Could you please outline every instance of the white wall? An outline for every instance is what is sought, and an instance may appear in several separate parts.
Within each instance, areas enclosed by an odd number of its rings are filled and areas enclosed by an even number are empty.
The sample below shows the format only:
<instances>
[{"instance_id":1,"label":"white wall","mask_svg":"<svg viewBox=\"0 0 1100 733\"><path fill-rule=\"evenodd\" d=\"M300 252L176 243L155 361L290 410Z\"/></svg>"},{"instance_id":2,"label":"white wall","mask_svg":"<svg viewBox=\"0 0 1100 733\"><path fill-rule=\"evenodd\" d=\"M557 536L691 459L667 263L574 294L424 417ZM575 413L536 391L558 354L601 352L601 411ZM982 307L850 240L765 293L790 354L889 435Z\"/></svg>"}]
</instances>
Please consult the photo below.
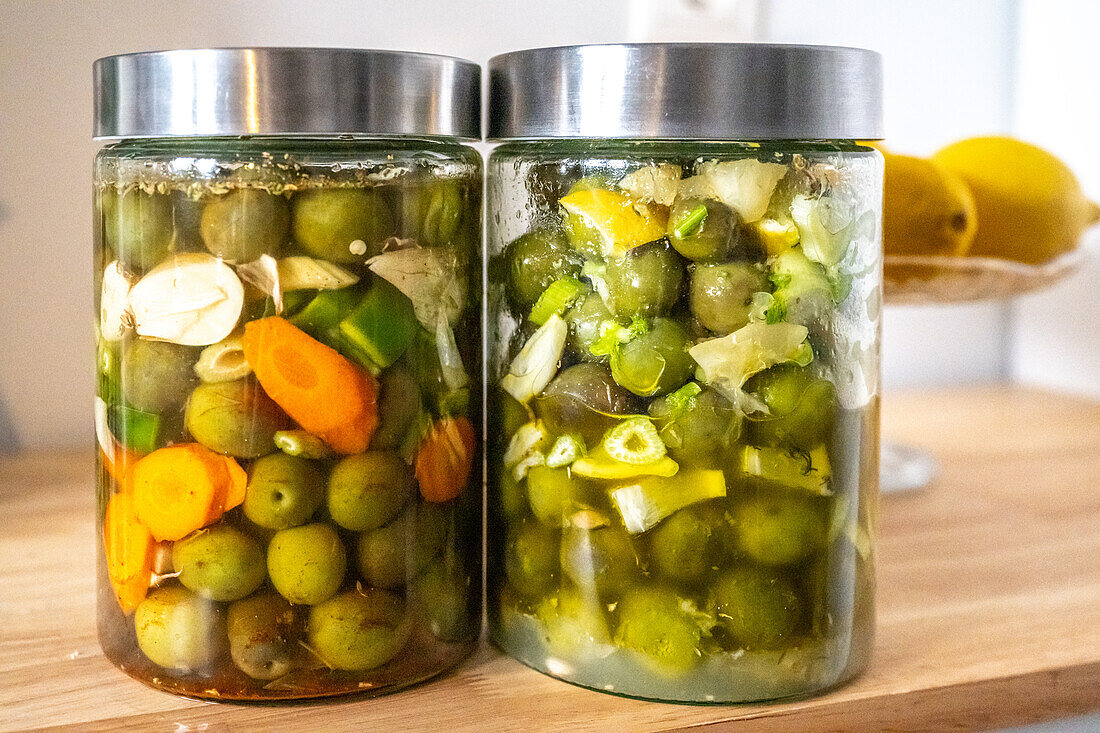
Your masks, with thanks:
<instances>
[{"instance_id":1,"label":"white wall","mask_svg":"<svg viewBox=\"0 0 1100 733\"><path fill-rule=\"evenodd\" d=\"M1100 202L1100 67L1096 60L1097 31L1100 27L1100 3L1070 2L1066 0L1022 0L1020 22L1020 47L1014 129L1023 139L1042 140L1042 145L1072 164L1088 196ZM1087 257L1079 273L1048 291L1018 299L1013 305L1011 349L1014 376L1022 381L1067 391L1082 392L1100 398L1100 229L1094 229L1087 237Z\"/></svg>"}]
</instances>

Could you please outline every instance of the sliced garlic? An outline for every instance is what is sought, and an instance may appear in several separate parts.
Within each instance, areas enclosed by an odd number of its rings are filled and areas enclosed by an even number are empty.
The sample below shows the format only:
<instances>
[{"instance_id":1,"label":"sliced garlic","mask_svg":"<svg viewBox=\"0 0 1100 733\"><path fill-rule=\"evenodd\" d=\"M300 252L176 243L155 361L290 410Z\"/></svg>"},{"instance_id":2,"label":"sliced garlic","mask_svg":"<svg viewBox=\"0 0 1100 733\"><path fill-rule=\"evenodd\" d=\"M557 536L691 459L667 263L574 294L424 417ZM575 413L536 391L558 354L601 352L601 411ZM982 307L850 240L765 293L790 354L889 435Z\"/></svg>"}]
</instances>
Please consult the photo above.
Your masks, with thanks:
<instances>
[{"instance_id":1,"label":"sliced garlic","mask_svg":"<svg viewBox=\"0 0 1100 733\"><path fill-rule=\"evenodd\" d=\"M243 307L244 289L240 280L230 267L213 255L198 253L183 253L175 256L153 269L134 285L129 294L130 311L134 316L136 332L140 335L183 345L204 346L219 342L231 333L236 326Z\"/></svg>"},{"instance_id":2,"label":"sliced garlic","mask_svg":"<svg viewBox=\"0 0 1100 733\"><path fill-rule=\"evenodd\" d=\"M283 302L282 295L284 288L281 282L280 273L276 259L270 255L264 254L254 261L237 266L237 273L243 282L250 286L263 295L272 298L276 314L281 314L283 310Z\"/></svg>"},{"instance_id":3,"label":"sliced garlic","mask_svg":"<svg viewBox=\"0 0 1100 733\"><path fill-rule=\"evenodd\" d=\"M666 206L670 206L674 203L682 173L680 166L674 164L662 163L643 167L629 174L619 181L619 187L635 198L645 201L649 201Z\"/></svg>"},{"instance_id":4,"label":"sliced garlic","mask_svg":"<svg viewBox=\"0 0 1100 733\"><path fill-rule=\"evenodd\" d=\"M391 283L412 301L416 318L429 331L435 330L438 314L442 313L451 325L455 324L465 305L466 285L453 254L430 248L410 247L381 253L367 261L368 268L375 274Z\"/></svg>"},{"instance_id":5,"label":"sliced garlic","mask_svg":"<svg viewBox=\"0 0 1100 733\"><path fill-rule=\"evenodd\" d=\"M704 198L715 198L736 211L745 223L751 223L761 218L766 211L773 192L778 182L786 173L787 167L781 164L764 162L753 159L720 162L710 161L700 165L695 176L683 180L680 185L680 196L700 196Z\"/></svg>"},{"instance_id":6,"label":"sliced garlic","mask_svg":"<svg viewBox=\"0 0 1100 733\"><path fill-rule=\"evenodd\" d=\"M542 392L557 373L568 332L568 324L555 313L531 336L511 363L508 373L500 380L500 387L524 404Z\"/></svg>"},{"instance_id":7,"label":"sliced garlic","mask_svg":"<svg viewBox=\"0 0 1100 733\"><path fill-rule=\"evenodd\" d=\"M115 453L117 442L110 430L107 417L107 403L97 395L94 399L94 423L97 442L107 460L112 463L115 461Z\"/></svg>"},{"instance_id":8,"label":"sliced garlic","mask_svg":"<svg viewBox=\"0 0 1100 733\"><path fill-rule=\"evenodd\" d=\"M194 371L204 383L214 383L234 381L246 377L253 371L245 358L240 334L234 334L213 345L206 347L201 353L194 367Z\"/></svg>"},{"instance_id":9,"label":"sliced garlic","mask_svg":"<svg viewBox=\"0 0 1100 733\"><path fill-rule=\"evenodd\" d=\"M277 267L279 282L284 291L304 289L338 289L355 284L360 279L356 275L333 263L304 256L290 256L278 260Z\"/></svg>"},{"instance_id":10,"label":"sliced garlic","mask_svg":"<svg viewBox=\"0 0 1100 733\"><path fill-rule=\"evenodd\" d=\"M107 341L120 341L132 327L132 317L128 310L128 298L133 283L122 265L116 260L108 264L103 272L100 305L100 336Z\"/></svg>"}]
</instances>

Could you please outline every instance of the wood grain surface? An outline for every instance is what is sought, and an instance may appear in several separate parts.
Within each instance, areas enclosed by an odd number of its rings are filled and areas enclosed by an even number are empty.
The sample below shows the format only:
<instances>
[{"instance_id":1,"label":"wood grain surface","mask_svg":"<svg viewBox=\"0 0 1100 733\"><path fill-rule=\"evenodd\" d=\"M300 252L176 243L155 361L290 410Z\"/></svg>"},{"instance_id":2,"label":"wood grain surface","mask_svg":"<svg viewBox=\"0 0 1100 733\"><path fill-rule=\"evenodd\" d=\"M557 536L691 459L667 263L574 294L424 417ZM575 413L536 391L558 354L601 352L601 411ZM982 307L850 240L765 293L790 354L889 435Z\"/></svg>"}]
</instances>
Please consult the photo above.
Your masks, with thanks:
<instances>
[{"instance_id":1,"label":"wood grain surface","mask_svg":"<svg viewBox=\"0 0 1100 733\"><path fill-rule=\"evenodd\" d=\"M196 702L149 689L116 670L101 654L95 636L92 460L89 452L34 454L0 460L0 728L207 730L285 729L472 730L644 730L695 727L795 730L991 728L1100 710L1100 404L1018 388L986 388L887 396L884 406L884 437L932 449L942 468L933 486L920 492L883 497L879 525L879 611L875 653L871 668L853 683L820 697L787 704L697 707L627 700L574 687L535 673L485 647L456 672L412 690L382 698L288 705L250 705Z\"/></svg>"}]
</instances>

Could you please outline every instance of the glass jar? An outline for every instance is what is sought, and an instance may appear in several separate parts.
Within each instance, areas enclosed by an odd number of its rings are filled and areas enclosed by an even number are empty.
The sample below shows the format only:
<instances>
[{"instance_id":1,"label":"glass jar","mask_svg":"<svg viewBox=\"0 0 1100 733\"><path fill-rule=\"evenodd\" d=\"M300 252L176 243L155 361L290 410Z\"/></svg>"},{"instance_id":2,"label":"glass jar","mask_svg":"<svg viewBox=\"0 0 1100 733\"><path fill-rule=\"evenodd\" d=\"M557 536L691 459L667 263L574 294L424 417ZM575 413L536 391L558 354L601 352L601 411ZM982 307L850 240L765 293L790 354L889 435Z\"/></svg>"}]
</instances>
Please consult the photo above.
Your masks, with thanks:
<instances>
[{"instance_id":1,"label":"glass jar","mask_svg":"<svg viewBox=\"0 0 1100 733\"><path fill-rule=\"evenodd\" d=\"M466 61L418 54L322 49L220 49L113 56L96 62L96 138L116 138L99 152L95 165L97 524L99 638L107 657L131 676L153 687L194 697L245 700L305 698L399 689L452 668L476 648L481 606L481 159L463 140L479 137L479 67Z\"/></svg>"},{"instance_id":2,"label":"glass jar","mask_svg":"<svg viewBox=\"0 0 1100 733\"><path fill-rule=\"evenodd\" d=\"M490 139L500 141L488 164L488 606L491 638L502 650L539 671L591 688L628 696L686 702L744 702L813 694L849 679L866 666L873 634L873 528L877 497L882 157L856 140L880 138L879 56L855 49L737 45L626 45L544 49L506 54L490 61Z\"/></svg>"}]
</instances>

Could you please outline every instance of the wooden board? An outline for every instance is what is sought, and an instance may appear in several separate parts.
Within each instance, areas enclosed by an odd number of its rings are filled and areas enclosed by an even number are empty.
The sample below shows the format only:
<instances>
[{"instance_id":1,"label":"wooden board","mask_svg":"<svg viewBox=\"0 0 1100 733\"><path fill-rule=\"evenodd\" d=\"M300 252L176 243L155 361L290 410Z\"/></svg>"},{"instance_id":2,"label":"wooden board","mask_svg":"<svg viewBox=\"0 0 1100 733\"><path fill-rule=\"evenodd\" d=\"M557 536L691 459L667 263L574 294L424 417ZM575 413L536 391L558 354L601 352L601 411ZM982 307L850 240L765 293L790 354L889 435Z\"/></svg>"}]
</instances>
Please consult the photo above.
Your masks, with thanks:
<instances>
[{"instance_id":1,"label":"wooden board","mask_svg":"<svg viewBox=\"0 0 1100 733\"><path fill-rule=\"evenodd\" d=\"M1100 709L1100 404L1022 389L990 388L889 396L884 405L884 436L933 449L942 467L934 486L919 493L883 497L879 530L879 618L872 668L852 684L820 697L784 705L695 707L634 701L580 689L537 674L487 648L450 676L389 697L308 704L263 706L194 702L146 688L110 666L95 639L92 463L88 452L27 455L0 461L0 729L58 726L100 729L272 728L480 730L646 730L696 726L748 727L781 730L966 727L980 729L1072 715Z\"/></svg>"}]
</instances>

